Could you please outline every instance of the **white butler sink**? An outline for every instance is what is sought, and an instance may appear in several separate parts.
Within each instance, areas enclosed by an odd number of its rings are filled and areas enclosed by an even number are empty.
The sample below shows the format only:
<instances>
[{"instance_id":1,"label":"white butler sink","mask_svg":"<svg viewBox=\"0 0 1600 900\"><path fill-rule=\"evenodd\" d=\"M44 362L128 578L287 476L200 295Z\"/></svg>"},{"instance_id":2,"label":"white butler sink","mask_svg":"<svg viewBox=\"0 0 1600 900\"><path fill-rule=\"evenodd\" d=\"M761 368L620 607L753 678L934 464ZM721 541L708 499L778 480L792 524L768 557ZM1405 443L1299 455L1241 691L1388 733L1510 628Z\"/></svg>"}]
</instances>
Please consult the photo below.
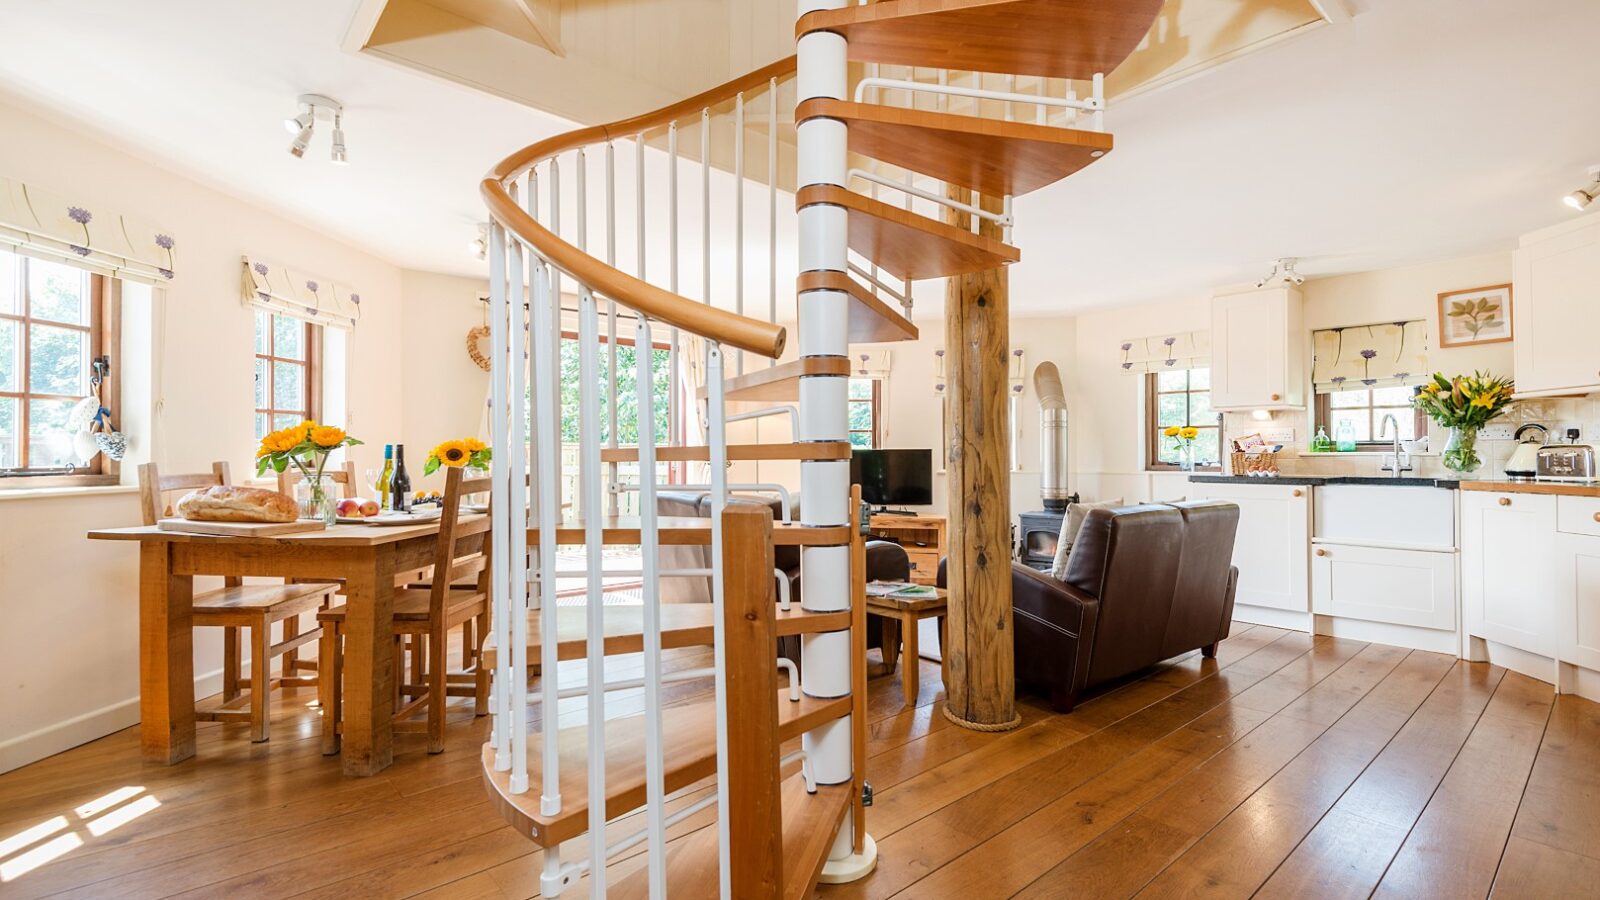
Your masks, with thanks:
<instances>
[{"instance_id":1,"label":"white butler sink","mask_svg":"<svg viewBox=\"0 0 1600 900\"><path fill-rule=\"evenodd\" d=\"M1313 540L1382 546L1450 550L1457 546L1454 511L1455 491L1433 487L1360 484L1331 484L1316 487L1313 508Z\"/></svg>"}]
</instances>

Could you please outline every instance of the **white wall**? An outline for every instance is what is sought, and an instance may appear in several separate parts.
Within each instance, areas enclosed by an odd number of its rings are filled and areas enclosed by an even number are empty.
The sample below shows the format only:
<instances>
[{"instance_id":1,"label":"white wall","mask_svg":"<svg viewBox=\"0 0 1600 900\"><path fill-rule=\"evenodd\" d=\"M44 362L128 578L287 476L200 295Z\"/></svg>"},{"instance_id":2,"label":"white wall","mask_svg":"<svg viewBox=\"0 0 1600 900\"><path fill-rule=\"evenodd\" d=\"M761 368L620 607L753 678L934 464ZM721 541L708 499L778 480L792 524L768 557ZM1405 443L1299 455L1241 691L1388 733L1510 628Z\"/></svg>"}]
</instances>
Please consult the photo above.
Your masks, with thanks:
<instances>
[{"instance_id":1,"label":"white wall","mask_svg":"<svg viewBox=\"0 0 1600 900\"><path fill-rule=\"evenodd\" d=\"M167 471L205 471L213 460L228 460L238 478L250 471L253 454L253 315L240 301L241 255L257 253L354 286L363 296L363 320L349 343L348 427L369 444L354 453L359 466L372 463L387 436L400 433L402 361L394 353L402 338L401 272L396 266L118 150L101 138L40 117L0 96L0 173L141 218L168 230L177 239L178 279L156 294L147 323L154 354L119 361L151 391L125 417L137 457L151 456ZM86 530L138 524L136 492L110 487L66 496L49 492L0 492L0 715L0 772L137 721L137 545L87 541ZM220 665L220 636L197 634L196 669L206 694ZM137 479L133 465L127 465L125 481Z\"/></svg>"},{"instance_id":2,"label":"white wall","mask_svg":"<svg viewBox=\"0 0 1600 900\"><path fill-rule=\"evenodd\" d=\"M399 392L404 401L404 419L399 439L406 444L407 463L415 489L443 490L444 474L422 478L423 463L429 450L445 440L474 436L489 440L481 432L490 377L470 359L465 348L468 330L487 323L485 305L476 298L488 290L486 280L406 270L401 273L404 316Z\"/></svg>"}]
</instances>

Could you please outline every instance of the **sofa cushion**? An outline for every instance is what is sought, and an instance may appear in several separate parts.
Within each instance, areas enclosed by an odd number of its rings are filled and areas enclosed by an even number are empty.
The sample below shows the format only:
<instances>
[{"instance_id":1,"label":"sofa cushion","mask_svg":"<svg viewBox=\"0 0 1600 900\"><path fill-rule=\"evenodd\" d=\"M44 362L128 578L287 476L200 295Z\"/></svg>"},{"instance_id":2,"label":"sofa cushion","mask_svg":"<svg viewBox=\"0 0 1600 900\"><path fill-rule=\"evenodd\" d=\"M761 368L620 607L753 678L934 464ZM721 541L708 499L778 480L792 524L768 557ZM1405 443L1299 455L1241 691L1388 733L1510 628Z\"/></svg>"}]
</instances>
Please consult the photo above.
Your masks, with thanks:
<instances>
[{"instance_id":1,"label":"sofa cushion","mask_svg":"<svg viewBox=\"0 0 1600 900\"><path fill-rule=\"evenodd\" d=\"M1077 534L1089 512L1094 509L1122 507L1123 503L1122 497L1107 500L1085 503L1080 501L1069 505L1063 519L1051 572L1052 576L1059 580L1064 579L1069 555Z\"/></svg>"}]
</instances>

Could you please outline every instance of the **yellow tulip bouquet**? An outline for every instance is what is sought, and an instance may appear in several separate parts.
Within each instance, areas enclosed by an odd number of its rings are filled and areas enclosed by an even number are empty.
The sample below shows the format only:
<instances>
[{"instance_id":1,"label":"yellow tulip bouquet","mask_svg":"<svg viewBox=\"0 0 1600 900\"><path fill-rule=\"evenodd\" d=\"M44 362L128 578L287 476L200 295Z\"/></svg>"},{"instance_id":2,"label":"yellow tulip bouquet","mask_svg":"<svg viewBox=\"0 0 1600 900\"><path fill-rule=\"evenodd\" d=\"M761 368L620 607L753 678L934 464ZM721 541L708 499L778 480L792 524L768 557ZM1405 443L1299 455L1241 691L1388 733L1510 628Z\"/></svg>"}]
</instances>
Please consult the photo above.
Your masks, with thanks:
<instances>
[{"instance_id":1,"label":"yellow tulip bouquet","mask_svg":"<svg viewBox=\"0 0 1600 900\"><path fill-rule=\"evenodd\" d=\"M447 441L433 448L425 462L423 475L431 475L441 467L467 467L479 469L487 469L492 457L491 448L475 438Z\"/></svg>"},{"instance_id":2,"label":"yellow tulip bouquet","mask_svg":"<svg viewBox=\"0 0 1600 900\"><path fill-rule=\"evenodd\" d=\"M1483 464L1475 448L1478 431L1489 422L1502 414L1510 403L1515 388L1512 379L1495 376L1479 371L1472 375L1448 378L1438 373L1419 388L1413 400L1415 408L1420 409L1439 425L1453 429L1442 456L1442 463L1454 472L1472 472Z\"/></svg>"}]
</instances>

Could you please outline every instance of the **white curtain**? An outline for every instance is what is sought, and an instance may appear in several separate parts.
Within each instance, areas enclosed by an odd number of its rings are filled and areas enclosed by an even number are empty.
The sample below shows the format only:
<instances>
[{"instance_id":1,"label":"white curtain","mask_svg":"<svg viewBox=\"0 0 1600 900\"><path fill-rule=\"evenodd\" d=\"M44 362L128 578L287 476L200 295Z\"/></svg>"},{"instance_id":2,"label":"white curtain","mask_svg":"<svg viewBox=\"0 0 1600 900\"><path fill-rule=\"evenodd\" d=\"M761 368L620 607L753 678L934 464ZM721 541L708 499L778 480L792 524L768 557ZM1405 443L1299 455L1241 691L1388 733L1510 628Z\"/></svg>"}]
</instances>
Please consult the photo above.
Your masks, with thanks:
<instances>
[{"instance_id":1,"label":"white curtain","mask_svg":"<svg viewBox=\"0 0 1600 900\"><path fill-rule=\"evenodd\" d=\"M350 330L360 318L361 296L348 286L256 257L246 256L243 260L243 298L246 305L326 326Z\"/></svg>"},{"instance_id":2,"label":"white curtain","mask_svg":"<svg viewBox=\"0 0 1600 900\"><path fill-rule=\"evenodd\" d=\"M77 266L116 278L159 285L175 277L177 243L171 232L103 208L84 198L62 195L15 180L0 178L0 244L13 246L24 255L69 261Z\"/></svg>"},{"instance_id":3,"label":"white curtain","mask_svg":"<svg viewBox=\"0 0 1600 900\"><path fill-rule=\"evenodd\" d=\"M1316 393L1323 394L1344 390L1423 384L1430 376L1428 357L1428 323L1424 320L1402 322L1321 330L1313 331L1313 382Z\"/></svg>"},{"instance_id":4,"label":"white curtain","mask_svg":"<svg viewBox=\"0 0 1600 900\"><path fill-rule=\"evenodd\" d=\"M1210 339L1208 330L1199 330L1120 340L1117 350L1120 371L1126 374L1142 374L1161 371L1205 367L1210 364Z\"/></svg>"}]
</instances>

